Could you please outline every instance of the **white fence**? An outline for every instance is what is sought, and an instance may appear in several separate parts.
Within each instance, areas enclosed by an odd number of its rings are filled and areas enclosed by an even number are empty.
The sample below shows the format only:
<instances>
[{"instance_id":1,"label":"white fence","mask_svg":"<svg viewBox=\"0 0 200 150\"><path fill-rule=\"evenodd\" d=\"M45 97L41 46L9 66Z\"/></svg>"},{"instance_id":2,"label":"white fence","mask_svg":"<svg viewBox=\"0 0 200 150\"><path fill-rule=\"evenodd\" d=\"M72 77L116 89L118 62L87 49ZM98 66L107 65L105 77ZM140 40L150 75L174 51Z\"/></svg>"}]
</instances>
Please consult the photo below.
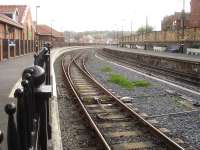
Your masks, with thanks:
<instances>
[{"instance_id":1,"label":"white fence","mask_svg":"<svg viewBox=\"0 0 200 150\"><path fill-rule=\"evenodd\" d=\"M160 47L154 46L153 49L154 51L159 52L164 52L166 49L166 47Z\"/></svg>"},{"instance_id":2,"label":"white fence","mask_svg":"<svg viewBox=\"0 0 200 150\"><path fill-rule=\"evenodd\" d=\"M200 49L191 48L187 48L187 54L190 55L200 55Z\"/></svg>"}]
</instances>

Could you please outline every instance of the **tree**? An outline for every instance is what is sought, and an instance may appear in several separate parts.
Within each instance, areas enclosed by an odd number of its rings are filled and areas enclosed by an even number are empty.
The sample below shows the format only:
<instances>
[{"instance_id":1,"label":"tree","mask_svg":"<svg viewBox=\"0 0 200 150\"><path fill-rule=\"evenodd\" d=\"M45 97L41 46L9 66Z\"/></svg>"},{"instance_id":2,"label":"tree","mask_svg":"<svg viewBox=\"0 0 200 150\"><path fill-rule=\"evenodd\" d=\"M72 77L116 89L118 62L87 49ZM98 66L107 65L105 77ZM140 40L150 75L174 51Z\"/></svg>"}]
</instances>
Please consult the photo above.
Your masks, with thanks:
<instances>
[{"instance_id":1,"label":"tree","mask_svg":"<svg viewBox=\"0 0 200 150\"><path fill-rule=\"evenodd\" d=\"M153 27L148 25L146 26L148 27L144 26L139 27L137 31L135 32L139 34L147 32L152 32L153 31Z\"/></svg>"}]
</instances>

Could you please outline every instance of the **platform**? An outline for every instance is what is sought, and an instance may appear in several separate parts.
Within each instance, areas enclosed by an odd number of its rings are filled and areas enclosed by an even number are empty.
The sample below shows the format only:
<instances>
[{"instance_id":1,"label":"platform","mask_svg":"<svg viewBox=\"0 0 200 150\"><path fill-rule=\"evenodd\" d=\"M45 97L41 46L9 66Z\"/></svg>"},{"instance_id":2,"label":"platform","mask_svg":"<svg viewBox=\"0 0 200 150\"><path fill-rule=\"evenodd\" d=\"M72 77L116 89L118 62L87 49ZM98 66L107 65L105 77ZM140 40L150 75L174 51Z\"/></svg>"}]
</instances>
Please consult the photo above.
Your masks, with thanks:
<instances>
[{"instance_id":1,"label":"platform","mask_svg":"<svg viewBox=\"0 0 200 150\"><path fill-rule=\"evenodd\" d=\"M142 54L154 56L168 58L183 60L188 61L196 62L200 63L200 56L190 55L177 53L163 52L157 52L150 50L145 50L135 49L129 48L113 47L106 47L104 48L120 51L129 52L133 53Z\"/></svg>"},{"instance_id":2,"label":"platform","mask_svg":"<svg viewBox=\"0 0 200 150\"><path fill-rule=\"evenodd\" d=\"M0 104L0 130L2 130L4 134L4 138L5 138L1 148L3 149L8 146L5 145L5 144L7 140L5 135L7 131L6 132L7 120L8 116L5 114L4 107L7 104L11 102L16 99L9 98L9 95L12 89L16 83L20 78L23 70L27 67L32 65L33 63L33 52L32 54L28 54L23 56L18 56L20 57L13 58L6 60L1 61L0 64Z\"/></svg>"}]
</instances>

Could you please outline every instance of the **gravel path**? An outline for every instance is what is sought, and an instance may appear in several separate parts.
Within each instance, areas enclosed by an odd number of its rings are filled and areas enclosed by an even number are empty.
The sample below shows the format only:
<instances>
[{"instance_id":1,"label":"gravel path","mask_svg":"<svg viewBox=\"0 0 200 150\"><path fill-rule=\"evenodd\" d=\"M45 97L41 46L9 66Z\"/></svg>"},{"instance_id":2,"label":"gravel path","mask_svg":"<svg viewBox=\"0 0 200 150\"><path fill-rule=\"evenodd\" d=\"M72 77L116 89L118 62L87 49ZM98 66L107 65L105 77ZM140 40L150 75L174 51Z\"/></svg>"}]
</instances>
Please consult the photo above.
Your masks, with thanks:
<instances>
[{"instance_id":1,"label":"gravel path","mask_svg":"<svg viewBox=\"0 0 200 150\"><path fill-rule=\"evenodd\" d=\"M66 85L63 81L64 79L62 75L61 65L61 61L62 55L55 63L54 65L56 77L57 86L58 98L58 103L60 120L61 134L62 138L63 148L65 150L81 150L85 149L90 150L95 150L96 148L96 144L94 138L91 134L91 131L84 125L80 115L75 104L72 100L68 95L69 95L66 89Z\"/></svg>"},{"instance_id":2,"label":"gravel path","mask_svg":"<svg viewBox=\"0 0 200 150\"><path fill-rule=\"evenodd\" d=\"M138 108L139 112L145 113L149 116L154 116L172 113L178 113L188 111L199 111L199 108L193 106L191 99L197 101L198 96L181 91L174 88L165 84L146 77L130 71L126 69L107 62L94 57L94 52L89 59L86 64L88 69L97 80L101 83L107 88L111 89L117 95L124 97L129 97L134 106ZM165 124L165 127L172 131L173 137L179 137L189 144L194 145L198 149L200 142L200 138L198 138L200 135L200 129L193 127L194 126L198 126L199 122L195 121L200 117L197 115L190 115L190 117L186 117L188 115L177 115L183 119L178 119L177 120L175 116L172 123L170 118L173 118L173 114L169 117L162 118L164 117L155 118L159 123L157 126L163 127ZM125 76L130 80L144 80L149 82L151 86L145 87L141 87L130 90L124 89L119 86L108 81L109 77L110 77L110 73L105 73L100 70L104 67L108 67L112 68L112 73L121 74ZM187 118L191 120L187 121ZM184 117L186 120L184 122ZM179 123L182 121L184 123ZM194 112L189 114L196 113ZM197 114L200 112L196 112Z\"/></svg>"}]
</instances>

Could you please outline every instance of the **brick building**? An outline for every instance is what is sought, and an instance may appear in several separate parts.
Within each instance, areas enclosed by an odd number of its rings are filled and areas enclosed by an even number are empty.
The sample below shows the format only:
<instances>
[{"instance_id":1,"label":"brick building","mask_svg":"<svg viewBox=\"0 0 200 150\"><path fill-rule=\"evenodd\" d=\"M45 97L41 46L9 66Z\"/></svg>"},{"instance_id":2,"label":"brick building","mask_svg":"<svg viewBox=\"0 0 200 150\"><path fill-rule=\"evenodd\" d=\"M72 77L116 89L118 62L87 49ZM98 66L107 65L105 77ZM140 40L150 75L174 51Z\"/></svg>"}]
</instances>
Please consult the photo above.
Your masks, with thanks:
<instances>
[{"instance_id":1,"label":"brick building","mask_svg":"<svg viewBox=\"0 0 200 150\"><path fill-rule=\"evenodd\" d=\"M0 39L1 46L3 50L0 51L1 53L1 59L6 58L13 57L17 55L25 54L29 52L33 51L34 45L33 43L35 30L33 25L31 13L30 8L26 5L0 5L0 11L1 21L0 30L1 34Z\"/></svg>"},{"instance_id":2,"label":"brick building","mask_svg":"<svg viewBox=\"0 0 200 150\"><path fill-rule=\"evenodd\" d=\"M164 19L162 21L161 25L161 29L164 31L172 30L172 31L181 29L182 27L182 19L183 21L182 17L183 18L182 14L183 16L182 12L175 12L174 15L164 17ZM184 26L187 27L188 27L190 18L190 13L184 13Z\"/></svg>"},{"instance_id":3,"label":"brick building","mask_svg":"<svg viewBox=\"0 0 200 150\"><path fill-rule=\"evenodd\" d=\"M0 61L6 58L13 57L20 54L21 52L19 48L19 41L21 38L22 33L23 29L23 26L20 24L14 21L10 18L4 15L0 14ZM17 40L15 42L15 44L17 46L12 45L13 39Z\"/></svg>"},{"instance_id":4,"label":"brick building","mask_svg":"<svg viewBox=\"0 0 200 150\"><path fill-rule=\"evenodd\" d=\"M59 32L56 30L46 25L37 25L37 29L39 38L39 41L42 41L43 43L48 42L54 42L52 43L60 42L64 42L64 33L60 32Z\"/></svg>"},{"instance_id":5,"label":"brick building","mask_svg":"<svg viewBox=\"0 0 200 150\"><path fill-rule=\"evenodd\" d=\"M200 0L191 0L190 4L191 6L191 12L189 13L184 13L184 14L181 12L177 12L173 15L164 17L164 18L161 23L161 27L162 31L177 30L178 30L182 29L183 25L183 19L184 21L184 27L187 28L200 28Z\"/></svg>"},{"instance_id":6,"label":"brick building","mask_svg":"<svg viewBox=\"0 0 200 150\"><path fill-rule=\"evenodd\" d=\"M190 22L189 27L200 27L200 0L191 0L191 9L190 18Z\"/></svg>"}]
</instances>

